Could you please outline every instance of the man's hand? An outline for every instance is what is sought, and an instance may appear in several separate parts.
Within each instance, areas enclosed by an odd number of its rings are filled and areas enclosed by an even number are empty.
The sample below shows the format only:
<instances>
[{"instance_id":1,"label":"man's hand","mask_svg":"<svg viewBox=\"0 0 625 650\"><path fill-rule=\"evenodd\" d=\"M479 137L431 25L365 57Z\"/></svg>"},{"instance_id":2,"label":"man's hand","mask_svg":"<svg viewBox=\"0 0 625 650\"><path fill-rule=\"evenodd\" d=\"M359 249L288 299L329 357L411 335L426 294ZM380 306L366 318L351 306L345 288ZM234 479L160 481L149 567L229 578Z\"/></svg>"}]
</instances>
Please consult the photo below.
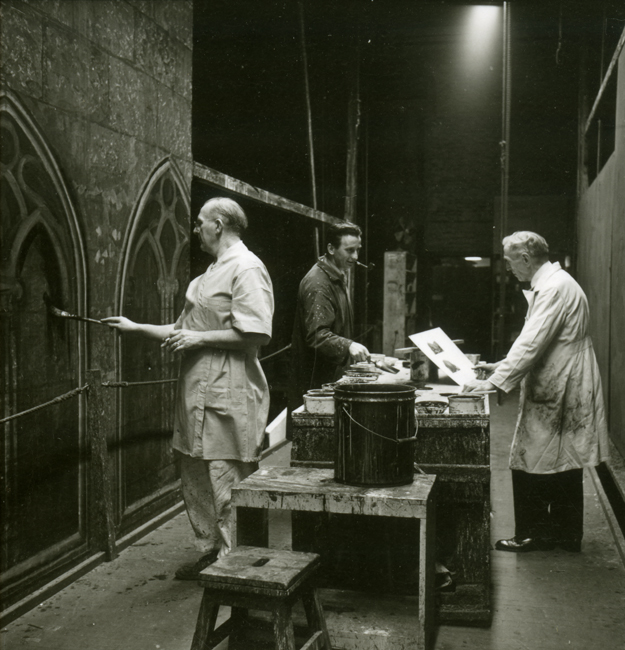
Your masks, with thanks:
<instances>
[{"instance_id":1,"label":"man's hand","mask_svg":"<svg viewBox=\"0 0 625 650\"><path fill-rule=\"evenodd\" d=\"M471 380L462 387L461 392L464 393L474 392L478 393L482 393L496 390L496 386L488 380Z\"/></svg>"},{"instance_id":2,"label":"man's hand","mask_svg":"<svg viewBox=\"0 0 625 650\"><path fill-rule=\"evenodd\" d=\"M205 346L206 343L203 337L203 332L185 329L177 330L163 341L161 347L173 352L178 352L200 348Z\"/></svg>"},{"instance_id":3,"label":"man's hand","mask_svg":"<svg viewBox=\"0 0 625 650\"><path fill-rule=\"evenodd\" d=\"M354 341L349 347L349 353L352 359L357 362L365 361L369 358L370 354L367 348L363 345Z\"/></svg>"},{"instance_id":4,"label":"man's hand","mask_svg":"<svg viewBox=\"0 0 625 650\"><path fill-rule=\"evenodd\" d=\"M116 316L114 317L109 317L101 319L103 323L105 323L110 327L115 329L122 333L133 332L138 331L137 323L125 317L121 316Z\"/></svg>"},{"instance_id":5,"label":"man's hand","mask_svg":"<svg viewBox=\"0 0 625 650\"><path fill-rule=\"evenodd\" d=\"M473 370L478 371L484 371L485 374L488 375L492 374L496 369L499 363L480 363L472 367Z\"/></svg>"}]
</instances>

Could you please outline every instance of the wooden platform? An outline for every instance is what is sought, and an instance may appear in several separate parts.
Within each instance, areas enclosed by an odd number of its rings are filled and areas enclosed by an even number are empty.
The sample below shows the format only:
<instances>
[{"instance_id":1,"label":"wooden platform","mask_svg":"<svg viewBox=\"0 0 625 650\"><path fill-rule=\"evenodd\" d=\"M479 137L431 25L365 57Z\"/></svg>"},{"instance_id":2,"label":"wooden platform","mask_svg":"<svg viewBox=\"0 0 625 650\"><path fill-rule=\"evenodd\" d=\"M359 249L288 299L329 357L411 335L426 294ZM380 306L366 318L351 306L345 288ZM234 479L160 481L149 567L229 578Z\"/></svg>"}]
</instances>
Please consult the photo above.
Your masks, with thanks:
<instances>
[{"instance_id":1,"label":"wooden platform","mask_svg":"<svg viewBox=\"0 0 625 650\"><path fill-rule=\"evenodd\" d=\"M437 526L437 558L454 573L456 592L439 594L438 622L463 625L490 625L492 617L490 590L491 571L490 558L490 516L491 512L490 489L491 478L490 457L490 415L486 399L486 412L480 416L443 416L419 415L417 441L415 447L415 460L423 471L437 475L440 482L439 511Z\"/></svg>"},{"instance_id":2,"label":"wooden platform","mask_svg":"<svg viewBox=\"0 0 625 650\"><path fill-rule=\"evenodd\" d=\"M275 509L347 515L364 515L397 519L415 519L419 522L418 537L414 540L419 549L416 569L419 575L416 605L413 609L411 638L418 650L425 650L432 646L434 615L434 565L433 550L435 534L435 476L421 475L410 485L381 488L351 486L335 483L332 471L309 468L262 468L232 489L232 538L238 541L249 537L243 526L248 519L240 516L249 509ZM236 526L239 520L242 527Z\"/></svg>"}]
</instances>

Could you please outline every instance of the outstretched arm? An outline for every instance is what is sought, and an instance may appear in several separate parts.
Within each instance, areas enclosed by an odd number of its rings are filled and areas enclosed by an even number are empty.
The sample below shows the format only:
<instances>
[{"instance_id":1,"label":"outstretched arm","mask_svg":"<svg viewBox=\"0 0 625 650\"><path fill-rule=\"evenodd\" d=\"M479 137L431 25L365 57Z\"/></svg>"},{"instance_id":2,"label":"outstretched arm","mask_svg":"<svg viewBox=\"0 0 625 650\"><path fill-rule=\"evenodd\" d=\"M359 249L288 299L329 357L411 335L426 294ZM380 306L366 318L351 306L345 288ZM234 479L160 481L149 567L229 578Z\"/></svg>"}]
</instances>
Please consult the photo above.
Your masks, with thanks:
<instances>
[{"instance_id":1,"label":"outstretched arm","mask_svg":"<svg viewBox=\"0 0 625 650\"><path fill-rule=\"evenodd\" d=\"M174 330L174 324L161 325L145 324L137 323L123 316L116 316L102 319L103 322L122 333L135 333L149 338L163 341L173 334Z\"/></svg>"}]
</instances>

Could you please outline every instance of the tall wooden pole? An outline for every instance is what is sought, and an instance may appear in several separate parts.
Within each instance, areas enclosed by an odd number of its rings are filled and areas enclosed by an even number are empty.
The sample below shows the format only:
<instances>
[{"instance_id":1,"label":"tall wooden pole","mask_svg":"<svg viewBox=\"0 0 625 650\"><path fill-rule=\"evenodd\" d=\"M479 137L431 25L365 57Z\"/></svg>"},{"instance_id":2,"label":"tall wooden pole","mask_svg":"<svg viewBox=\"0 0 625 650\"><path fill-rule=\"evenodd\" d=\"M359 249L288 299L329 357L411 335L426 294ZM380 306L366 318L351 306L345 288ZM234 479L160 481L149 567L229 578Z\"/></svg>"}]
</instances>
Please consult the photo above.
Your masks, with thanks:
<instances>
[{"instance_id":1,"label":"tall wooden pole","mask_svg":"<svg viewBox=\"0 0 625 650\"><path fill-rule=\"evenodd\" d=\"M509 187L510 133L511 74L510 55L510 42L511 36L510 31L510 2L504 2L503 9L503 58L502 91L502 130L501 153L501 184L500 219L499 230L501 239L507 234ZM499 279L499 301L497 331L498 330L496 355L498 359L503 358L505 343L506 281L506 271L502 244L500 244L499 252L500 256Z\"/></svg>"},{"instance_id":2,"label":"tall wooden pole","mask_svg":"<svg viewBox=\"0 0 625 650\"><path fill-rule=\"evenodd\" d=\"M298 4L299 8L300 28L300 37L304 79L307 116L308 138L308 145L311 176L312 204L314 209L317 210L317 203L316 180L312 120L312 116L308 70L307 53L305 31L304 9L302 0ZM317 258L320 254L319 229L315 227L315 252Z\"/></svg>"},{"instance_id":3,"label":"tall wooden pole","mask_svg":"<svg viewBox=\"0 0 625 650\"><path fill-rule=\"evenodd\" d=\"M89 388L87 403L87 431L89 450L90 484L89 515L89 535L94 548L104 552L107 562L117 558L116 534L109 467L108 452L106 437L106 433L99 424L104 420L104 414L102 401L101 374L100 370L87 370L87 381Z\"/></svg>"},{"instance_id":4,"label":"tall wooden pole","mask_svg":"<svg viewBox=\"0 0 625 650\"><path fill-rule=\"evenodd\" d=\"M348 108L348 131L346 177L345 210L344 216L347 221L356 222L357 175L358 163L358 149L361 119L360 74L360 67L358 41L354 46L350 73L351 87Z\"/></svg>"}]
</instances>

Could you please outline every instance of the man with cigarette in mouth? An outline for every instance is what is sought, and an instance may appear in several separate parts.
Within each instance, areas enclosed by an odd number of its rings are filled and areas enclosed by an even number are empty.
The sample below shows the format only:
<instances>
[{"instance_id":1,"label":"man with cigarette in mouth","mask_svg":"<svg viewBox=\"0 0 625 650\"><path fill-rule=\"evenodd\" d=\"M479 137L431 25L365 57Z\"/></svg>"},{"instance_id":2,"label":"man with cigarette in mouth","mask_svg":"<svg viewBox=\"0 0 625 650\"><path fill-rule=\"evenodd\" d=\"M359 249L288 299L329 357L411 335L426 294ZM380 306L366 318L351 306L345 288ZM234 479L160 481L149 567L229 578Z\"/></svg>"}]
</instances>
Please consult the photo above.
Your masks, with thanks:
<instances>
[{"instance_id":1,"label":"man with cigarette in mouth","mask_svg":"<svg viewBox=\"0 0 625 650\"><path fill-rule=\"evenodd\" d=\"M343 370L349 361L366 361L369 357L369 352L365 346L353 340L354 322L353 309L348 290L348 274L358 262L358 256L361 245L361 230L356 224L346 222L328 227L327 238L327 251L313 266L300 283L292 339L294 381L292 387L291 401L294 408L302 404L302 397L310 388L319 388L324 384L333 382L340 378Z\"/></svg>"}]
</instances>

